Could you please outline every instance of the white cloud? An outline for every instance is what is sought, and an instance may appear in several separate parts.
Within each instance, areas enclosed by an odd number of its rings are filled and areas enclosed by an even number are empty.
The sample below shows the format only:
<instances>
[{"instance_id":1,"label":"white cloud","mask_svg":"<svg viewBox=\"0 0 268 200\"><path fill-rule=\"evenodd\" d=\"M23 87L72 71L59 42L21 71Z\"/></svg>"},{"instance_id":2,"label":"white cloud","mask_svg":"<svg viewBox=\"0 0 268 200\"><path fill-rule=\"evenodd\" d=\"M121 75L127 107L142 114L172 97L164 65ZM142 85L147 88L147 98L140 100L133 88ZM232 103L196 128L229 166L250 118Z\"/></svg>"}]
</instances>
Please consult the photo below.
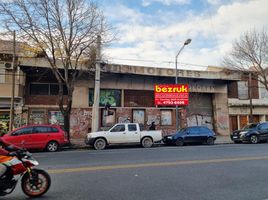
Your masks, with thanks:
<instances>
[{"instance_id":1,"label":"white cloud","mask_svg":"<svg viewBox=\"0 0 268 200\"><path fill-rule=\"evenodd\" d=\"M105 13L109 14L108 15L108 19L112 21L119 21L119 23L134 23L138 24L141 23L145 15L133 9L131 9L123 5L119 4L116 5L112 6L113 7L106 8Z\"/></svg>"},{"instance_id":2,"label":"white cloud","mask_svg":"<svg viewBox=\"0 0 268 200\"><path fill-rule=\"evenodd\" d=\"M231 50L233 41L239 38L241 34L254 28L258 30L268 26L268 13L266 10L267 0L256 0L252 1L235 2L231 4L219 6L215 13L211 15L200 14L198 15L189 15L183 20L180 19L176 22L173 17L173 23L166 20L161 20L166 22L165 24L161 23L152 25L145 25L146 15L128 8L128 14L124 12L117 12L117 17L121 19L120 15L130 17L123 23L119 24L118 28L119 32L119 41L117 41L120 47L108 48L105 52L110 59L115 62L113 58L128 59L130 60L116 60L128 64L134 64L161 67L174 67L174 62L175 56L184 41L188 38L192 38L192 43L185 48L179 57L178 63L193 63L199 65L220 65L223 56ZM131 59L144 60L154 60L155 62L135 62ZM170 63L161 61L170 61Z\"/></svg>"},{"instance_id":3,"label":"white cloud","mask_svg":"<svg viewBox=\"0 0 268 200\"><path fill-rule=\"evenodd\" d=\"M146 7L155 2L161 3L165 5L180 4L180 5L185 4L191 3L190 2L190 0L143 0L142 3L143 6Z\"/></svg>"},{"instance_id":4,"label":"white cloud","mask_svg":"<svg viewBox=\"0 0 268 200\"><path fill-rule=\"evenodd\" d=\"M207 0L208 3L214 5L220 4L221 2L221 0Z\"/></svg>"}]
</instances>

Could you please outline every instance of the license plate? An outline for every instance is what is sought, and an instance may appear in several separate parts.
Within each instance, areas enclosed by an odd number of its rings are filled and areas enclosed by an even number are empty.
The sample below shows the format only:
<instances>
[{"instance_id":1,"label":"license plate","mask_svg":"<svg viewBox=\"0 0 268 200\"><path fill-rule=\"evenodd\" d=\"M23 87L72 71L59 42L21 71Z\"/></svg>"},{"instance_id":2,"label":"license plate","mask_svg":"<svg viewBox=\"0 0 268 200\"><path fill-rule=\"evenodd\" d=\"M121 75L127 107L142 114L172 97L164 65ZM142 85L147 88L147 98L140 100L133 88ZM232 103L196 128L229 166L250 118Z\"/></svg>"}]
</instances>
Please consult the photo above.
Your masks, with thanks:
<instances>
[{"instance_id":1,"label":"license plate","mask_svg":"<svg viewBox=\"0 0 268 200\"><path fill-rule=\"evenodd\" d=\"M239 137L237 136L233 136L234 139L235 137L235 139Z\"/></svg>"}]
</instances>

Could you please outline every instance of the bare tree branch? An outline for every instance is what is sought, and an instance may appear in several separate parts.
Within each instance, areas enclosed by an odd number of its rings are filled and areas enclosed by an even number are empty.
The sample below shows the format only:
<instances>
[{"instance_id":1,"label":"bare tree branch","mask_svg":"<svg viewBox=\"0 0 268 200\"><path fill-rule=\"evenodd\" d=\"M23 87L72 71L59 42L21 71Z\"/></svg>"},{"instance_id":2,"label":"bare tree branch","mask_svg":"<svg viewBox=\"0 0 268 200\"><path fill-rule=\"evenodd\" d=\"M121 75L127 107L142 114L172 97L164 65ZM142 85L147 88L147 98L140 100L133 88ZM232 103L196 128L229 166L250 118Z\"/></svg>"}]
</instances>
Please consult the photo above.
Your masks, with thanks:
<instances>
[{"instance_id":1,"label":"bare tree branch","mask_svg":"<svg viewBox=\"0 0 268 200\"><path fill-rule=\"evenodd\" d=\"M89 69L92 65L92 60L87 62L88 58L95 60L92 56L95 53L90 53L95 50L95 46L97 35L105 36L108 32L108 26L105 22L104 17L97 5L93 0L13 0L11 1L0 1L0 14L7 30L16 30L18 40L30 46L34 47L36 54L40 53L45 56L59 84L59 107L64 117L66 124L65 129L69 132L69 119L72 106L72 96L75 82L85 70L80 67L84 66L80 63L90 63ZM67 105L64 106L63 89L64 84L67 88Z\"/></svg>"},{"instance_id":2,"label":"bare tree branch","mask_svg":"<svg viewBox=\"0 0 268 200\"><path fill-rule=\"evenodd\" d=\"M233 48L229 55L227 55L223 60L223 65L229 68L245 72L249 72L253 73L257 77L259 81L266 89L268 92L268 36L267 29L263 29L262 32L258 32L255 30L246 33L241 36L239 40L236 40L233 44Z\"/></svg>"}]
</instances>

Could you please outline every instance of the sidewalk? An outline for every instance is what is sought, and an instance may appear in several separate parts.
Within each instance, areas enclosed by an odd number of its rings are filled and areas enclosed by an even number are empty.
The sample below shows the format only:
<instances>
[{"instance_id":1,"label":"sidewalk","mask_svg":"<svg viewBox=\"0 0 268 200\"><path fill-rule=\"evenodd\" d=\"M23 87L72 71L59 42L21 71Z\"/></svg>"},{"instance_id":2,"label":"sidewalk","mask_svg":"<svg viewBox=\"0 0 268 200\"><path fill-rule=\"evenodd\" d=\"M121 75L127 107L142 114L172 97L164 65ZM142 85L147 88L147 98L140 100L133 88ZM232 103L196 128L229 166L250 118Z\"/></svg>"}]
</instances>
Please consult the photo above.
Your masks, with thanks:
<instances>
[{"instance_id":1,"label":"sidewalk","mask_svg":"<svg viewBox=\"0 0 268 200\"><path fill-rule=\"evenodd\" d=\"M215 144L232 144L233 142L230 137L229 135L227 136L216 136L216 139Z\"/></svg>"},{"instance_id":2,"label":"sidewalk","mask_svg":"<svg viewBox=\"0 0 268 200\"><path fill-rule=\"evenodd\" d=\"M71 139L71 143L72 145L71 147L67 147L67 148L72 149L82 149L89 148L89 146L85 144L83 137L82 139ZM217 138L215 142L215 144L231 144L233 143L231 139L230 140L230 136L217 136Z\"/></svg>"}]
</instances>

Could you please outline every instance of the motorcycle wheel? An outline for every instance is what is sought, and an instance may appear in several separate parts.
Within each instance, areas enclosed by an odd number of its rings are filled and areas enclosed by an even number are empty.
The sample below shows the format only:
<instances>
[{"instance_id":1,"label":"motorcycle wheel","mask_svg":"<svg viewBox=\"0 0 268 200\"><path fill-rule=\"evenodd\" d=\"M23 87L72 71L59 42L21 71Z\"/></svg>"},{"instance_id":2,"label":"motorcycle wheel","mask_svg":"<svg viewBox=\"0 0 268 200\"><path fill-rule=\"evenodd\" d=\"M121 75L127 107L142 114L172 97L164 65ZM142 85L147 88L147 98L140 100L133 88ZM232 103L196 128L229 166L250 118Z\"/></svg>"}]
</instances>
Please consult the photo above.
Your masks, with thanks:
<instances>
[{"instance_id":1,"label":"motorcycle wheel","mask_svg":"<svg viewBox=\"0 0 268 200\"><path fill-rule=\"evenodd\" d=\"M38 169L32 169L31 175L33 175L30 177L29 173L24 174L23 178L22 176L21 185L22 189L25 194L30 197L37 197L42 195L46 193L48 190L51 184L51 179L49 175L46 171Z\"/></svg>"}]
</instances>

